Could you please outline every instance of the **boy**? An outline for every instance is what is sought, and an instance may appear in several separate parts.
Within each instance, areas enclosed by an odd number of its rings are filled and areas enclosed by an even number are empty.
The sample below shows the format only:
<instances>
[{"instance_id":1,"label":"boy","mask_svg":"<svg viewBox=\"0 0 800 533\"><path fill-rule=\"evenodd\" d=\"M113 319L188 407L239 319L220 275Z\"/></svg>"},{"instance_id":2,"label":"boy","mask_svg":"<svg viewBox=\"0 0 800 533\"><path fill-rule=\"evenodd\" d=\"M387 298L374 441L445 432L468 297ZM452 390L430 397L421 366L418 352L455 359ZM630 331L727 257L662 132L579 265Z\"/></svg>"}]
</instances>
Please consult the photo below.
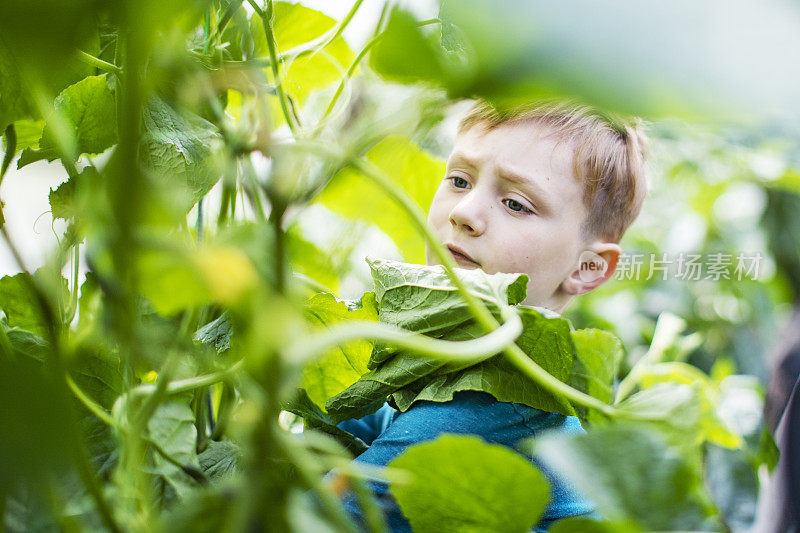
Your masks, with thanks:
<instances>
[{"instance_id":1,"label":"boy","mask_svg":"<svg viewBox=\"0 0 800 533\"><path fill-rule=\"evenodd\" d=\"M454 149L448 158L446 174L430 206L428 222L462 268L481 269L488 273L526 273L529 277L527 297L523 304L538 307L546 316L558 315L575 296L591 291L612 277L621 251L618 242L640 211L647 189L645 166L646 138L638 126L616 122L584 106L568 104L545 104L526 106L501 113L484 104L477 104L460 123ZM578 418L545 412L522 404L498 401L485 391L458 391L450 402L417 401L406 412L397 412L386 403L378 412L361 419L342 422L339 426L364 440L371 447L355 460L383 467L412 444L432 439L443 433L475 434L486 440L513 448L519 440L550 429L570 433L583 432ZM552 486L551 501L535 530L544 532L556 519L593 512L592 506L544 468ZM387 515L392 533L412 531L386 485L374 481L371 485ZM349 496L345 503L351 513L360 517L358 506ZM428 249L427 264L439 264Z\"/></svg>"}]
</instances>

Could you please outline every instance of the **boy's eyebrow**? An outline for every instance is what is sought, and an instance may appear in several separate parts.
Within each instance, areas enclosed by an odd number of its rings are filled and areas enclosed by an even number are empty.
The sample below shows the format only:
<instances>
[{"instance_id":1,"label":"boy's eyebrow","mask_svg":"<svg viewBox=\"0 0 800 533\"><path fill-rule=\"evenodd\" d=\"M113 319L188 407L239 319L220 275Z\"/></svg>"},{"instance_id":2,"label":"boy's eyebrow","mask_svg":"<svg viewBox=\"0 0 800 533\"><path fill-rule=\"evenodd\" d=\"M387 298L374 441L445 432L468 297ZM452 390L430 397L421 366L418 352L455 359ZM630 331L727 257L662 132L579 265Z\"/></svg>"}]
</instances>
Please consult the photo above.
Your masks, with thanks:
<instances>
[{"instance_id":1,"label":"boy's eyebrow","mask_svg":"<svg viewBox=\"0 0 800 533\"><path fill-rule=\"evenodd\" d=\"M548 194L536 180L521 173L509 165L500 165L498 169L500 177L505 180L519 185L531 192L537 203L537 207L544 210L550 210L550 204L547 200ZM453 152L447 161L448 167L455 162L461 162L473 168L479 168L481 160L470 157L462 152Z\"/></svg>"}]
</instances>

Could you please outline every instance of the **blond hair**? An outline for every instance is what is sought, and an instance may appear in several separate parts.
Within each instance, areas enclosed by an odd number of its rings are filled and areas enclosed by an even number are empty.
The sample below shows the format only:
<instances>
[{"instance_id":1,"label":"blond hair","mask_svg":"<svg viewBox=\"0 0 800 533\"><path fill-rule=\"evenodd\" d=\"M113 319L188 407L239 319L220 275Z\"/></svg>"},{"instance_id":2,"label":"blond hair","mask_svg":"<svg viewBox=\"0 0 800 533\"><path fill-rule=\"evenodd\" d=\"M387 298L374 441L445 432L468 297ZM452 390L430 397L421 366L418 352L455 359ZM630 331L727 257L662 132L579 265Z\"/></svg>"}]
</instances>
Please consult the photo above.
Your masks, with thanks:
<instances>
[{"instance_id":1,"label":"blond hair","mask_svg":"<svg viewBox=\"0 0 800 533\"><path fill-rule=\"evenodd\" d=\"M574 144L573 165L575 175L583 185L582 200L588 213L581 226L583 239L599 238L616 244L639 214L649 186L645 161L650 150L641 119L623 120L610 114L570 101L540 101L511 108L500 110L484 102L477 102L459 123L458 130L460 134L479 124L488 131L505 124L528 122L550 129L560 142L570 141Z\"/></svg>"}]
</instances>

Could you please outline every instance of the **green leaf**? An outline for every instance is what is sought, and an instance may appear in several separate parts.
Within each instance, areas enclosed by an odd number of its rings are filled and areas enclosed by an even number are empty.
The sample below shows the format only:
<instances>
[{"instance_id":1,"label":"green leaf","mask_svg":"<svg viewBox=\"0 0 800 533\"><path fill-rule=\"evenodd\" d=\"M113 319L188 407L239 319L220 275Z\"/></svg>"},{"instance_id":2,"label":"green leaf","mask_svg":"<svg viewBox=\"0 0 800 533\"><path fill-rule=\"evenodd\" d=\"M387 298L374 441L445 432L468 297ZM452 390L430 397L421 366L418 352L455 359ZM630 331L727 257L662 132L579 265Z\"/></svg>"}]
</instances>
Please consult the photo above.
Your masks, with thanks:
<instances>
[{"instance_id":1,"label":"green leaf","mask_svg":"<svg viewBox=\"0 0 800 533\"><path fill-rule=\"evenodd\" d=\"M619 338L608 332L598 329L582 329L572 332L572 339L576 349L576 358L570 382L572 386L585 391L592 396L605 403L610 403L614 397L613 383L624 356L624 349ZM588 416L590 420L596 415L594 411L576 407L582 417Z\"/></svg>"},{"instance_id":2,"label":"green leaf","mask_svg":"<svg viewBox=\"0 0 800 533\"><path fill-rule=\"evenodd\" d=\"M0 325L4 330L11 346L17 354L24 356L43 362L47 360L50 349L49 344L42 338L28 331L17 328L10 328L4 321L0 321Z\"/></svg>"},{"instance_id":3,"label":"green leaf","mask_svg":"<svg viewBox=\"0 0 800 533\"><path fill-rule=\"evenodd\" d=\"M463 323L470 318L466 315L467 305L441 265L431 266L410 264L379 258L368 258L375 286L376 301L380 308L381 321L416 332L433 334ZM524 274L512 274L506 273L486 274L482 269L455 269L471 294L490 304L491 310L507 304L514 305L525 299L528 277Z\"/></svg>"},{"instance_id":4,"label":"green leaf","mask_svg":"<svg viewBox=\"0 0 800 533\"><path fill-rule=\"evenodd\" d=\"M233 333L233 326L228 317L227 311L214 320L203 326L195 332L193 339L199 342L213 345L217 352L223 352L230 348L230 338Z\"/></svg>"},{"instance_id":5,"label":"green leaf","mask_svg":"<svg viewBox=\"0 0 800 533\"><path fill-rule=\"evenodd\" d=\"M237 444L229 440L217 441L209 441L207 448L197 456L200 467L203 473L210 479L216 481L231 475L237 471L237 465L241 456L241 449Z\"/></svg>"},{"instance_id":6,"label":"green leaf","mask_svg":"<svg viewBox=\"0 0 800 533\"><path fill-rule=\"evenodd\" d=\"M414 475L409 484L392 483L391 490L415 532L463 531L468 532L529 531L537 522L549 500L550 487L545 477L523 456L499 445L489 444L474 436L442 435L435 440L411 446L401 455L389 463L389 467L407 470Z\"/></svg>"},{"instance_id":7,"label":"green leaf","mask_svg":"<svg viewBox=\"0 0 800 533\"><path fill-rule=\"evenodd\" d=\"M56 117L49 117L43 131L37 153L27 148L23 153L19 167L36 160L45 159L51 161L59 157L60 153L56 140L56 130L59 129L68 137L64 140L69 144L69 156L74 160L82 153L94 154L102 152L117 142L116 109L114 93L109 86L105 75L89 76L63 90L56 98L54 104Z\"/></svg>"},{"instance_id":8,"label":"green leaf","mask_svg":"<svg viewBox=\"0 0 800 533\"><path fill-rule=\"evenodd\" d=\"M392 12L382 38L370 53L370 65L374 70L388 79L402 82L433 81L441 82L445 77L445 71L440 61L441 49L431 38L424 35L424 29L418 27L416 19L406 11L398 8Z\"/></svg>"},{"instance_id":9,"label":"green leaf","mask_svg":"<svg viewBox=\"0 0 800 533\"><path fill-rule=\"evenodd\" d=\"M662 416L670 427L683 434L683 438L693 439L698 446L706 439L719 445L731 448L741 447L744 443L741 435L736 434L716 412L719 392L707 375L695 367L681 362L647 364L638 369L638 379L646 388L617 405L624 410L630 409L639 413Z\"/></svg>"},{"instance_id":10,"label":"green leaf","mask_svg":"<svg viewBox=\"0 0 800 533\"><path fill-rule=\"evenodd\" d=\"M89 166L85 168L77 175L60 184L56 189L52 189L48 196L53 218L55 219L59 218L63 219L78 218L83 214L88 207L90 200L88 196L91 192L90 188L95 184L97 184L100 177L97 171L94 167Z\"/></svg>"},{"instance_id":11,"label":"green leaf","mask_svg":"<svg viewBox=\"0 0 800 533\"><path fill-rule=\"evenodd\" d=\"M143 112L145 129L141 143L141 153L144 168L153 174L156 181L174 188L173 201L187 211L210 191L221 175L215 169L211 157L215 144L220 137L213 124L196 115L186 112L179 112L158 96L152 96Z\"/></svg>"},{"instance_id":12,"label":"green leaf","mask_svg":"<svg viewBox=\"0 0 800 533\"><path fill-rule=\"evenodd\" d=\"M395 392L392 396L398 409L405 412L416 400L450 401L457 390L482 390L489 393L499 401L520 403L546 411L574 415L575 411L569 402L544 390L528 377L524 375L502 355L498 355L463 370L445 368L424 380L424 386L418 393L413 386ZM519 310L523 324L523 332L516 343L530 358L559 380L566 381L570 378L574 357L574 348L570 340L569 322L560 318L546 318L532 308L520 306ZM458 336L445 335L446 340L461 340Z\"/></svg>"},{"instance_id":13,"label":"green leaf","mask_svg":"<svg viewBox=\"0 0 800 533\"><path fill-rule=\"evenodd\" d=\"M16 146L16 153L27 148L39 149L39 141L42 135L45 123L43 120L34 120L24 119L13 122L17 137ZM3 143L3 149L7 149L6 141L4 136Z\"/></svg>"},{"instance_id":14,"label":"green leaf","mask_svg":"<svg viewBox=\"0 0 800 533\"><path fill-rule=\"evenodd\" d=\"M391 238L408 262L421 263L425 262L425 243L407 214L377 186L371 180L349 167L337 174L319 196L317 201L344 217L368 222L377 226ZM404 137L391 135L381 141L366 153L367 158L394 180L396 186L406 192L418 205L422 211L427 212L445 171L445 163L428 154Z\"/></svg>"},{"instance_id":15,"label":"green leaf","mask_svg":"<svg viewBox=\"0 0 800 533\"><path fill-rule=\"evenodd\" d=\"M283 81L286 91L302 105L307 99L311 91L324 87L340 79L343 73L354 59L354 55L342 37L338 37L321 51L298 58L282 66L285 71ZM278 50L283 52L319 37L333 27L336 21L327 15L300 4L285 2L273 2L274 14L273 29ZM257 55L264 57L269 57L262 20L255 14L250 21L250 27ZM272 71L268 69L270 78Z\"/></svg>"},{"instance_id":16,"label":"green leaf","mask_svg":"<svg viewBox=\"0 0 800 533\"><path fill-rule=\"evenodd\" d=\"M184 465L197 468L200 466L196 451L197 430L194 423L195 417L188 401L175 399L166 401L160 404L148 423L148 432L150 437L162 447L165 452ZM158 470L175 490L179 497L185 497L198 483L176 466L157 453L153 452L154 460Z\"/></svg>"},{"instance_id":17,"label":"green leaf","mask_svg":"<svg viewBox=\"0 0 800 533\"><path fill-rule=\"evenodd\" d=\"M420 356L379 344L372 351L368 366L370 371L349 387L329 400L326 407L331 418L337 421L361 417L377 410L390 394L395 408L405 412L417 400L445 402L451 400L455 392L462 390L481 390L491 394L500 401L522 403L542 410L572 415L577 414L568 401L544 390L499 354L478 363L449 363L426 356ZM441 266L412 265L383 259L370 259L381 321L414 332L450 341L461 341L477 338L485 333L474 321L466 305ZM575 352L569 322L559 317L547 318L533 307L517 306L523 326L523 332L516 343L525 353L556 378L566 382L572 375ZM498 317L500 305L515 304L525 298L527 279L526 275L500 273L488 275L481 270L457 269L469 291L489 304L489 309Z\"/></svg>"},{"instance_id":18,"label":"green leaf","mask_svg":"<svg viewBox=\"0 0 800 533\"><path fill-rule=\"evenodd\" d=\"M115 401L123 393L123 378L120 358L99 346L81 345L76 350L74 359L70 361L71 371L70 375L74 378L76 384L96 402L107 409L111 409Z\"/></svg>"},{"instance_id":19,"label":"green leaf","mask_svg":"<svg viewBox=\"0 0 800 533\"><path fill-rule=\"evenodd\" d=\"M344 270L343 266L334 262L333 257L314 243L304 238L298 225L292 225L286 232L288 247L288 251L294 271L302 273L334 293L339 290L339 273Z\"/></svg>"},{"instance_id":20,"label":"green leaf","mask_svg":"<svg viewBox=\"0 0 800 533\"><path fill-rule=\"evenodd\" d=\"M54 374L39 361L27 357L11 360L0 350L0 414L0 433L3 437L3 444L0 448L0 486L5 490L17 486L26 487L33 491L40 489L39 483L57 476L64 476L70 471L69 460L75 450L71 424L73 419L63 383L54 380Z\"/></svg>"},{"instance_id":21,"label":"green leaf","mask_svg":"<svg viewBox=\"0 0 800 533\"><path fill-rule=\"evenodd\" d=\"M333 424L331 420L310 398L306 390L299 388L296 395L293 399L282 406L284 410L288 411L304 418L304 426L306 430L315 430L326 434L332 437L350 453L352 457L356 457L365 451L368 447L361 439L340 428Z\"/></svg>"},{"instance_id":22,"label":"green leaf","mask_svg":"<svg viewBox=\"0 0 800 533\"><path fill-rule=\"evenodd\" d=\"M41 269L35 272L33 277L26 273L21 273L11 276L0 277L0 309L6 314L6 321L9 326L27 330L40 337L47 337L48 327L36 298L31 289L31 284L35 282L44 288L46 292L56 298L61 302L66 302L69 294L67 280L60 276L56 286L51 287ZM52 288L52 292L46 290Z\"/></svg>"},{"instance_id":23,"label":"green leaf","mask_svg":"<svg viewBox=\"0 0 800 533\"><path fill-rule=\"evenodd\" d=\"M321 408L328 399L340 393L355 382L368 371L367 364L374 345L368 339L343 344L324 353L316 360L305 365L302 376L302 384L311 400ZM364 294L359 302L338 301L334 296L328 293L320 293L309 299L305 305L305 315L308 322L317 327L329 327L343 320L359 320L378 321L378 316L374 293L369 292Z\"/></svg>"},{"instance_id":24,"label":"green leaf","mask_svg":"<svg viewBox=\"0 0 800 533\"><path fill-rule=\"evenodd\" d=\"M586 434L571 437L553 434L539 437L535 449L537 456L572 483L596 504L601 515L611 521L633 521L646 530L718 530L719 524L713 505L704 490L699 461L694 461L677 449L670 446L659 432L643 427L615 425L591 430Z\"/></svg>"},{"instance_id":25,"label":"green leaf","mask_svg":"<svg viewBox=\"0 0 800 533\"><path fill-rule=\"evenodd\" d=\"M32 116L34 115L33 107L28 100L27 95L13 60L4 47L0 49L0 70L3 74L0 78L0 131L4 131L7 125L17 120Z\"/></svg>"}]
</instances>

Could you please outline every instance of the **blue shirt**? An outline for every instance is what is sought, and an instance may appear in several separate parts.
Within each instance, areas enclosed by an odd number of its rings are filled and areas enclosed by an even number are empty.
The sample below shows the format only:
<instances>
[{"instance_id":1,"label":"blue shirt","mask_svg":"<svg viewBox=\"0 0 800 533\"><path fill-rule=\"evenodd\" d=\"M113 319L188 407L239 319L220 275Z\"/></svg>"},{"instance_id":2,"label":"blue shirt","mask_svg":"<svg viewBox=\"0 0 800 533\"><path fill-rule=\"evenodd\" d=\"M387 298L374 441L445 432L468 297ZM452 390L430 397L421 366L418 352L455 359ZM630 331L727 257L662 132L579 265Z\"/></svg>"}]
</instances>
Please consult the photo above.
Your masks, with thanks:
<instances>
[{"instance_id":1,"label":"blue shirt","mask_svg":"<svg viewBox=\"0 0 800 533\"><path fill-rule=\"evenodd\" d=\"M478 435L487 441L514 449L520 440L551 430L574 434L584 432L577 418L543 411L519 403L501 402L486 392L469 390L456 392L453 399L447 402L417 401L405 412L396 411L387 403L377 412L363 418L343 421L337 426L364 440L370 447L355 459L360 462L384 467L412 444L433 439L443 433ZM569 516L591 513L594 507L564 481L559 479L534 457L532 461L543 471L551 485L551 500L534 531L545 531L554 521ZM404 533L412 531L408 521L401 511L385 482L369 481L370 486L383 510L391 533ZM360 525L364 523L360 508L354 495L346 493L344 497L345 507Z\"/></svg>"}]
</instances>

